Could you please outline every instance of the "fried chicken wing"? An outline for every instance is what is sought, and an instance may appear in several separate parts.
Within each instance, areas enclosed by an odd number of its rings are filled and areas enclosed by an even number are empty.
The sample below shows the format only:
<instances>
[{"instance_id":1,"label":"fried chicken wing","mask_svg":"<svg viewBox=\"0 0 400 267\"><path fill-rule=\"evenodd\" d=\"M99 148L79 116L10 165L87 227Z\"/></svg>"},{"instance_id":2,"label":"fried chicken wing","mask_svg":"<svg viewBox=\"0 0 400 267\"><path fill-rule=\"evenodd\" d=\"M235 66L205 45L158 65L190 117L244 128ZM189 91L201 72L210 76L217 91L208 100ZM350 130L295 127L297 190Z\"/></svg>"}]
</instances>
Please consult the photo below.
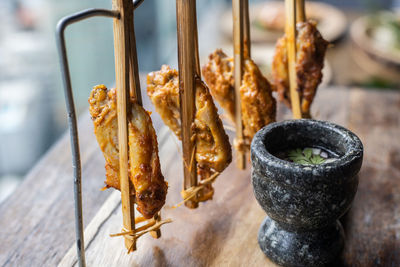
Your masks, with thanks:
<instances>
[{"instance_id":1,"label":"fried chicken wing","mask_svg":"<svg viewBox=\"0 0 400 267\"><path fill-rule=\"evenodd\" d=\"M128 134L129 156L129 178L133 187L132 191L135 195L135 201L137 205L137 210L146 218L150 218L164 206L167 190L167 185L161 172L158 154L158 146L157 139L150 116L141 106L134 102L131 102L131 110L128 111ZM94 86L89 99L90 107L90 111L94 125L95 134L106 161L106 183L107 187L113 187L120 190L119 164L118 141L118 130L116 108L116 89L107 90L104 85Z\"/></svg>"},{"instance_id":2,"label":"fried chicken wing","mask_svg":"<svg viewBox=\"0 0 400 267\"><path fill-rule=\"evenodd\" d=\"M261 73L261 72L252 59L246 59L244 62L244 72L240 91L242 110L242 116L244 131L245 143L250 144L255 133L264 126L274 121L276 116L276 102L272 95L272 88L268 81ZM235 108L235 104L234 99L235 95L233 71L233 59L228 57L222 50L218 49L209 56L209 61L202 69L206 82L210 87L212 93L218 102L225 110L234 122Z\"/></svg>"},{"instance_id":3,"label":"fried chicken wing","mask_svg":"<svg viewBox=\"0 0 400 267\"><path fill-rule=\"evenodd\" d=\"M266 125L276 120L276 101L272 95L272 91L271 86L267 79L262 75L257 65L250 59L245 60L244 72L242 82L240 89L241 101L242 117L244 129L245 142L249 145L256 132Z\"/></svg>"},{"instance_id":4,"label":"fried chicken wing","mask_svg":"<svg viewBox=\"0 0 400 267\"><path fill-rule=\"evenodd\" d=\"M195 99L196 111L194 124L195 134L195 143L196 145L195 158L198 165L198 174L202 180L207 178L215 172L221 172L228 166L232 159L232 153L228 137L225 132L221 121L218 115L217 110L208 89L204 83L197 79L196 82L196 101ZM179 96L179 84L178 71L172 70L169 66L163 65L160 71L149 73L147 79L148 86L147 91L149 96L163 120L176 135L181 140L181 130ZM211 198L213 192L210 184L203 200Z\"/></svg>"},{"instance_id":5,"label":"fried chicken wing","mask_svg":"<svg viewBox=\"0 0 400 267\"><path fill-rule=\"evenodd\" d=\"M116 103L116 96L112 91L108 91L105 85L97 85L92 89L89 99L89 109L94 126L94 130L99 146L102 151L106 161L105 165L106 173L106 179L105 183L107 187L112 187L120 190L119 169L119 161L118 138L118 127Z\"/></svg>"},{"instance_id":6,"label":"fried chicken wing","mask_svg":"<svg viewBox=\"0 0 400 267\"><path fill-rule=\"evenodd\" d=\"M179 139L181 135L180 114L179 91L179 85L178 72L166 65L163 65L160 71L156 72L152 72L147 75L147 91L150 98L155 107L157 112L162 118L165 124L175 133Z\"/></svg>"},{"instance_id":7,"label":"fried chicken wing","mask_svg":"<svg viewBox=\"0 0 400 267\"><path fill-rule=\"evenodd\" d=\"M225 132L222 122L218 115L217 109L206 85L201 81L197 79L196 82L196 110L195 121L196 143L196 161L201 165L208 166L216 171L221 172L224 170L231 161L232 152L228 137Z\"/></svg>"},{"instance_id":8,"label":"fried chicken wing","mask_svg":"<svg viewBox=\"0 0 400 267\"><path fill-rule=\"evenodd\" d=\"M209 55L209 60L206 65L203 66L202 71L204 77L204 81L206 82L210 89L211 93L216 100L226 112L229 118L234 122L235 120L235 103L234 82L233 71L234 65L233 58L229 58L221 49L218 49Z\"/></svg>"},{"instance_id":9,"label":"fried chicken wing","mask_svg":"<svg viewBox=\"0 0 400 267\"><path fill-rule=\"evenodd\" d=\"M274 81L274 88L278 93L279 100L284 103L289 107L291 107L290 96L290 90L288 68L288 60L286 42L286 37L284 36L277 40L275 48L275 52L272 64L272 74Z\"/></svg>"},{"instance_id":10,"label":"fried chicken wing","mask_svg":"<svg viewBox=\"0 0 400 267\"><path fill-rule=\"evenodd\" d=\"M132 103L131 112L128 127L129 159L131 180L135 188L136 196L137 209L146 218L152 218L161 208L164 205L167 191L167 185L161 172L160 164L158 154L158 144L156 134L149 114L138 104Z\"/></svg>"},{"instance_id":11,"label":"fried chicken wing","mask_svg":"<svg viewBox=\"0 0 400 267\"><path fill-rule=\"evenodd\" d=\"M296 25L298 33L296 43L296 79L301 100L301 110L304 117L310 117L310 106L314 98L318 86L322 79L322 70L324 63L324 56L329 43L325 40L323 38L317 29L315 23L311 21L306 22L301 22ZM289 83L288 70L288 64L286 42L286 37L284 36L279 39L276 46L276 50L272 66L272 74L274 78L275 87L279 95L279 99L285 103L289 107L291 107Z\"/></svg>"}]
</instances>

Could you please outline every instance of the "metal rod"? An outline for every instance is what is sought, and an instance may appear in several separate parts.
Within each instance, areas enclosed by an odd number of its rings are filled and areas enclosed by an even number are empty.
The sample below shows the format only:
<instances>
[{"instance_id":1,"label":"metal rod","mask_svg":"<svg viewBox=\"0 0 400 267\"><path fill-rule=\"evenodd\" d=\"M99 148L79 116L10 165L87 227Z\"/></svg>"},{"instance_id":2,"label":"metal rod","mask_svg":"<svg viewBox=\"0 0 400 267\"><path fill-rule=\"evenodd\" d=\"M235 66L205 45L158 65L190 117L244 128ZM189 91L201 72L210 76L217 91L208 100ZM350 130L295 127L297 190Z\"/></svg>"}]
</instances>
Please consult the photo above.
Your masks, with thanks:
<instances>
[{"instance_id":1,"label":"metal rod","mask_svg":"<svg viewBox=\"0 0 400 267\"><path fill-rule=\"evenodd\" d=\"M119 18L119 12L110 10L100 9L87 9L62 18L58 23L56 29L56 38L60 62L64 88L64 92L68 117L68 123L70 131L71 147L73 164L74 180L75 217L76 239L78 263L81 267L86 266L85 259L84 237L83 232L82 203L81 180L81 164L80 157L78 133L76 115L70 76L64 33L67 27L72 24L92 17L99 16L114 18ZM134 10L145 0L133 0Z\"/></svg>"},{"instance_id":2,"label":"metal rod","mask_svg":"<svg viewBox=\"0 0 400 267\"><path fill-rule=\"evenodd\" d=\"M133 5L134 9L135 9L142 4L144 0L134 0L133 3Z\"/></svg>"},{"instance_id":3,"label":"metal rod","mask_svg":"<svg viewBox=\"0 0 400 267\"><path fill-rule=\"evenodd\" d=\"M66 106L68 114L68 123L70 132L74 179L75 218L76 238L77 254L79 266L82 267L86 266L85 259L85 252L83 228L82 207L81 176L81 164L79 146L77 122L70 75L64 33L67 26L74 23L91 17L98 16L117 18L119 17L119 13L110 10L98 9L88 9L83 11L75 13L69 16L62 18L57 25L56 32L56 36L58 51L60 58L61 71L63 79L65 99L66 101Z\"/></svg>"}]
</instances>

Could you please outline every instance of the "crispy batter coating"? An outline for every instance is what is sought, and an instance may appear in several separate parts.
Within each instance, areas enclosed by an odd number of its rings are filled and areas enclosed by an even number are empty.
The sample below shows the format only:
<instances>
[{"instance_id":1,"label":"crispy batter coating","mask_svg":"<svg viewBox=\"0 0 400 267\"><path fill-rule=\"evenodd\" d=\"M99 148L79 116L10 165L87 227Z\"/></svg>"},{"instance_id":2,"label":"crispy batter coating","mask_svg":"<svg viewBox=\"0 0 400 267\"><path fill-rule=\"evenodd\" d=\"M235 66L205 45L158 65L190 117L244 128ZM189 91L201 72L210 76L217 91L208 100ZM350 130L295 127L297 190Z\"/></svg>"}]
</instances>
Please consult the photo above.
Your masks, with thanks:
<instances>
[{"instance_id":1,"label":"crispy batter coating","mask_svg":"<svg viewBox=\"0 0 400 267\"><path fill-rule=\"evenodd\" d=\"M270 84L266 78L261 73L258 67L250 58L245 61L245 68L243 76L242 84L240 88L241 101L242 117L244 129L244 135L246 139L246 143L250 144L251 141L256 132L266 125L276 120L276 101L272 95L272 89Z\"/></svg>"},{"instance_id":2,"label":"crispy batter coating","mask_svg":"<svg viewBox=\"0 0 400 267\"><path fill-rule=\"evenodd\" d=\"M311 21L306 22L301 22L296 25L298 33L296 44L296 72L298 88L301 100L301 110L304 117L310 117L310 107L316 93L317 88L322 79L322 70L324 63L324 56L329 43L325 40L323 38L317 29L315 23ZM280 101L282 101L289 107L291 107L288 73L288 64L286 42L286 37L284 36L279 39L276 46L276 50L272 66L272 74L274 78L275 87L278 92Z\"/></svg>"},{"instance_id":3,"label":"crispy batter coating","mask_svg":"<svg viewBox=\"0 0 400 267\"><path fill-rule=\"evenodd\" d=\"M161 117L165 124L175 133L179 139L181 135L180 114L179 91L179 85L178 72L166 65L163 65L160 71L156 72L152 72L147 75L147 91L150 98L155 107L157 112Z\"/></svg>"},{"instance_id":4,"label":"crispy batter coating","mask_svg":"<svg viewBox=\"0 0 400 267\"><path fill-rule=\"evenodd\" d=\"M288 60L286 42L286 37L284 36L277 40L275 48L275 53L272 64L272 74L274 81L274 90L278 91L279 100L285 103L290 108L290 87L289 83L288 64Z\"/></svg>"},{"instance_id":5,"label":"crispy batter coating","mask_svg":"<svg viewBox=\"0 0 400 267\"><path fill-rule=\"evenodd\" d=\"M150 116L141 106L134 102L131 102L131 110L128 111L128 134L129 156L129 178L134 189L135 199L138 211L146 218L152 218L155 213L159 211L164 204L168 187L161 172L158 154L158 146L156 134L154 130ZM107 187L113 187L120 190L119 166L118 137L118 126L116 106L116 89L109 90L103 85L99 85L94 87L89 98L90 108L89 108L94 125L94 131L98 142L106 161L106 182Z\"/></svg>"},{"instance_id":6,"label":"crispy batter coating","mask_svg":"<svg viewBox=\"0 0 400 267\"><path fill-rule=\"evenodd\" d=\"M196 160L200 166L207 166L215 171L222 172L232 160L232 152L228 137L225 132L222 122L218 115L217 109L206 85L202 81L198 80L196 82L196 102L195 100L196 108L195 122L196 142Z\"/></svg>"},{"instance_id":7,"label":"crispy batter coating","mask_svg":"<svg viewBox=\"0 0 400 267\"><path fill-rule=\"evenodd\" d=\"M234 65L233 58L229 58L221 49L218 49L209 55L209 60L206 65L203 66L202 71L204 78L204 80L209 87L212 95L221 106L226 112L229 118L234 122L235 120L234 82L233 71Z\"/></svg>"},{"instance_id":8,"label":"crispy batter coating","mask_svg":"<svg viewBox=\"0 0 400 267\"><path fill-rule=\"evenodd\" d=\"M89 110L93 121L95 134L100 147L105 157L106 162L105 166L106 172L106 179L105 184L109 187L120 189L119 172L119 162L118 139L118 127L116 103L116 94L107 90L106 86L102 85L97 85L92 89L89 99Z\"/></svg>"},{"instance_id":9,"label":"crispy batter coating","mask_svg":"<svg viewBox=\"0 0 400 267\"><path fill-rule=\"evenodd\" d=\"M272 95L272 89L270 84L266 78L262 75L257 65L250 59L245 59L245 64L242 83L240 91L241 93L242 115L244 130L245 143L250 144L255 133L264 126L276 120L276 102ZM228 57L221 49L218 49L209 56L209 61L202 69L206 82L210 87L212 93L218 102L225 110L230 118L234 121L235 109L234 94L233 59Z\"/></svg>"},{"instance_id":10,"label":"crispy batter coating","mask_svg":"<svg viewBox=\"0 0 400 267\"><path fill-rule=\"evenodd\" d=\"M225 132L221 121L218 115L217 110L208 89L204 83L197 79L196 82L196 101L195 99L196 111L194 124L195 134L195 143L196 145L195 158L198 164L198 174L201 180L208 178L215 172L221 172L228 166L232 159L232 153L228 137ZM181 128L180 115L178 71L172 70L169 66L163 65L160 71L150 73L147 78L148 86L147 91L150 98L160 116L170 129L181 139ZM213 190L210 184L203 193L203 200L211 198L213 194Z\"/></svg>"}]
</instances>

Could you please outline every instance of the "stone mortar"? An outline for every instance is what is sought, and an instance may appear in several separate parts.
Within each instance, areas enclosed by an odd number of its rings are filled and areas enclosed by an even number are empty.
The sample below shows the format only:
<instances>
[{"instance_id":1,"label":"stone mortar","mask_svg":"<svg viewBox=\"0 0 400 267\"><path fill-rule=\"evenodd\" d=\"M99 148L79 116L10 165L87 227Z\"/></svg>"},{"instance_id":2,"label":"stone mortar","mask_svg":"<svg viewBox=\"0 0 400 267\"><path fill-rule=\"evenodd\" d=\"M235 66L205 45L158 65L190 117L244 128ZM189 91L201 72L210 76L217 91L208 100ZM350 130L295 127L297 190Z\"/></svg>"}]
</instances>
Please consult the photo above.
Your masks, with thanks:
<instances>
[{"instance_id":1,"label":"stone mortar","mask_svg":"<svg viewBox=\"0 0 400 267\"><path fill-rule=\"evenodd\" d=\"M354 198L358 184L358 173L361 167L363 156L363 146L359 138L353 133L338 125L322 121L303 119L273 123L260 130L254 137L251 145L252 177L253 188L256 199L268 215L262 224L258 236L259 244L264 253L273 261L284 266L326 266L338 257L344 246L344 236L342 227L338 220L349 208ZM277 158L272 154L292 148L303 148L305 147L322 147L334 152L339 155L338 159L332 162L315 165L302 165Z\"/></svg>"}]
</instances>

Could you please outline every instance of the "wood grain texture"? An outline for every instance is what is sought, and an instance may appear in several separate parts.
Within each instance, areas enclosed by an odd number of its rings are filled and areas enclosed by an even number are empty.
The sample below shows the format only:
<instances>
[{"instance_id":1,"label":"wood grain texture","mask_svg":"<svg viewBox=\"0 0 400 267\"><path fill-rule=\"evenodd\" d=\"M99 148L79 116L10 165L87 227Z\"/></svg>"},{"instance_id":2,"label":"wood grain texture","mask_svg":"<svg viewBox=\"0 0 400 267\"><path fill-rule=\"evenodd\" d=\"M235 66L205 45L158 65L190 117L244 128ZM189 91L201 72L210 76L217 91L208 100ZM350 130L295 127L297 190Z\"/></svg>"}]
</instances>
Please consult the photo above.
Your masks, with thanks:
<instances>
[{"instance_id":1,"label":"wood grain texture","mask_svg":"<svg viewBox=\"0 0 400 267\"><path fill-rule=\"evenodd\" d=\"M92 241L98 233L98 229L102 226L102 224L108 220L111 215L117 208L121 209L120 204L121 206L121 197L120 192L114 190L106 200L95 216L88 225L84 232L85 240L85 250L90 245ZM59 266L72 266L77 264L76 247L75 243L68 251L59 264Z\"/></svg>"},{"instance_id":2,"label":"wood grain texture","mask_svg":"<svg viewBox=\"0 0 400 267\"><path fill-rule=\"evenodd\" d=\"M349 128L358 134L364 145L364 163L359 175L360 179L359 189L354 202L353 207L344 219L347 241L344 256L345 261L348 266L400 266L400 118L399 114L400 108L400 98L398 92L353 90L350 93L350 108L353 112L349 113L348 124Z\"/></svg>"},{"instance_id":3,"label":"wood grain texture","mask_svg":"<svg viewBox=\"0 0 400 267\"><path fill-rule=\"evenodd\" d=\"M125 251L118 238L110 238L108 234L120 231L117 223L121 218L120 209L116 209L105 223L97 229L98 234L91 240L87 250L87 266L227 266L234 266L243 262L253 261L256 266L261 266L269 262L258 249L248 254L248 250L242 251L243 247L237 244L244 244L253 248L257 247L257 242L254 235L257 231L259 222L263 219L264 213L254 200L250 183L250 176L249 171L239 171L232 165L219 177L215 184L215 190L216 198L212 201L200 204L199 208L192 210L186 209L182 206L176 209L170 208L181 200L179 194L181 184L182 174L176 171L182 168L182 163L169 155L176 154L176 147L173 140L174 136L168 134L168 139L160 151L160 155L163 172L169 183L169 193L167 197L167 206L163 211L163 218L173 218L173 223L162 226L163 236L160 240L155 240L148 236L141 238L138 242L138 250L131 256L127 256ZM226 257L226 255L241 255L238 257ZM70 266L64 263L59 266ZM260 255L254 258L254 253ZM107 251L114 251L108 254Z\"/></svg>"},{"instance_id":4,"label":"wood grain texture","mask_svg":"<svg viewBox=\"0 0 400 267\"><path fill-rule=\"evenodd\" d=\"M65 252L73 243L75 239L74 216L73 179L72 162L69 141L69 134L67 133L55 144L37 164L27 176L24 181L14 194L0 205L0 266L54 266L64 256ZM105 177L104 160L98 147L93 132L93 127L87 112L80 120L79 125L82 169L82 181L83 211L84 225L87 225L111 192L100 192Z\"/></svg>"},{"instance_id":5,"label":"wood grain texture","mask_svg":"<svg viewBox=\"0 0 400 267\"><path fill-rule=\"evenodd\" d=\"M87 256L88 266L99 266L111 258L110 266L140 266L144 263L153 266L267 266L271 264L258 248L256 236L260 224L265 215L253 197L249 171L238 171L232 164L215 182L215 200L204 203L196 210L163 208L162 218L173 218L175 222L162 226L163 236L157 240L148 235L138 240L138 250L128 256L120 238L110 238L108 234L120 231L121 212L118 200L114 199L115 210L100 213L95 217L105 222L94 227L95 231L85 236L88 241ZM400 144L397 140L400 133L400 123L398 113L400 106L400 93L393 91L376 91L356 89L321 88L317 95L312 111L314 117L335 122L348 127L361 138L365 146L365 156L360 175L360 183L353 207L344 219L347 242L342 261L336 266L400 266L400 228L398 223L400 219ZM31 172L14 196L5 201L0 208L0 266L56 266L71 247L74 239L73 184L71 161L69 150L69 136L64 136ZM91 123L87 114L80 121L80 137L83 173L84 223L88 224L112 191L100 192L105 176L103 167L104 161L95 139ZM171 133L164 134L160 129L161 123L159 116L153 112L153 119L160 143L160 156L163 172L170 185L167 201L169 205L180 201L179 191L182 174L177 143ZM283 106L279 104L278 119L291 118L291 113ZM111 216L104 221L108 212ZM145 107L149 103L145 97ZM86 226L86 231L93 228Z\"/></svg>"},{"instance_id":6,"label":"wood grain texture","mask_svg":"<svg viewBox=\"0 0 400 267\"><path fill-rule=\"evenodd\" d=\"M73 174L69 133L67 132L53 146L27 175L17 191L0 205L0 266L56 266L75 241L73 182ZM93 132L93 125L88 112L84 112L80 117L78 126L81 156L82 172L83 219L85 228L112 192L112 190L101 191L105 181L104 159ZM163 123L147 97L142 100L146 109L153 112L152 116L154 127L158 134ZM89 98L91 88L87 88L87 94ZM162 146L162 140L159 139L159 145Z\"/></svg>"},{"instance_id":7,"label":"wood grain texture","mask_svg":"<svg viewBox=\"0 0 400 267\"><path fill-rule=\"evenodd\" d=\"M260 223L266 215L255 201L250 183L250 170L238 171L232 163L221 175L215 183L215 196L213 200L200 205L197 210L186 210L182 207L175 209L170 208L180 201L179 192L182 175L176 172L182 167L182 163L169 155L176 154L175 137L170 134L160 136L161 139L168 138L160 149L160 156L163 172L169 183L169 190L166 207L163 211L163 218L173 218L173 224L163 225L163 237L158 241L146 236L138 242L138 250L131 256L127 256L122 246L118 245L118 241L110 239L109 234L119 231L117 222L121 219L121 214L118 209L107 208L114 211L103 224L95 223L98 234L91 240L87 250L87 262L89 266L276 266L267 259L258 247L256 236ZM342 123L347 116L345 107L341 113L331 113L332 109L319 114L327 119ZM77 260L68 253L59 266L69 266ZM321 95L319 101L324 102L337 93L332 91ZM290 117L290 112L285 108L280 108L279 113L280 118ZM347 92L341 91L341 102L345 103ZM106 218L105 214L100 214L93 220L98 222L97 217ZM92 227L87 227L88 235L94 231ZM106 253L112 249L113 253ZM116 205L113 201L110 205ZM109 206L110 202L104 205Z\"/></svg>"}]
</instances>

